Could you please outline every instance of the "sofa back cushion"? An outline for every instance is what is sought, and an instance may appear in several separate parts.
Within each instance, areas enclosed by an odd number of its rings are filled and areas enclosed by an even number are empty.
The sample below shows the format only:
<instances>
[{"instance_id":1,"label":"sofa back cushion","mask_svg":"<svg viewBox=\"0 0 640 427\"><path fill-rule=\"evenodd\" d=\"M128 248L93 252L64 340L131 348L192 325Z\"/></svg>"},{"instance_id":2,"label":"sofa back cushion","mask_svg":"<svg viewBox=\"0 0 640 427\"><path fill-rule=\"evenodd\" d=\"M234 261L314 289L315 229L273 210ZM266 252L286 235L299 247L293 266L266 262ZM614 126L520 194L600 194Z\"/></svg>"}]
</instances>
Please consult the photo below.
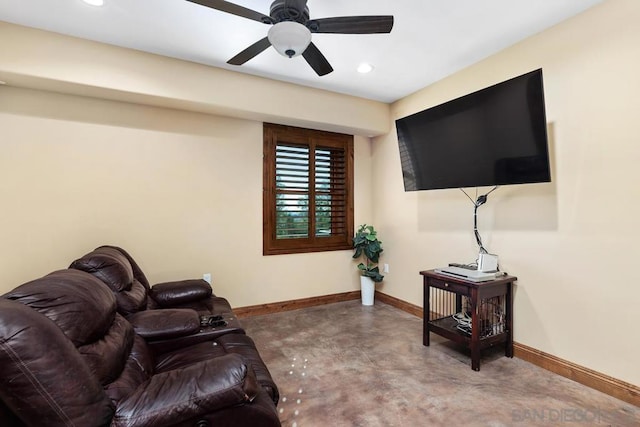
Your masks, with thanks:
<instances>
[{"instance_id":1,"label":"sofa back cushion","mask_svg":"<svg viewBox=\"0 0 640 427\"><path fill-rule=\"evenodd\" d=\"M111 326L116 314L116 302L114 297L107 287L91 275L75 270L59 270L38 279L26 283L5 294L5 298L17 301L43 314L55 323L76 346L87 344L102 338Z\"/></svg>"},{"instance_id":2,"label":"sofa back cushion","mask_svg":"<svg viewBox=\"0 0 640 427\"><path fill-rule=\"evenodd\" d=\"M81 359L83 364L97 383L104 387L107 397L116 403L134 391L141 384L149 379L153 374L155 362L145 341L136 336L132 325L116 311L116 297L107 285L89 273L73 269L58 271L24 284L4 295L5 298L21 303L49 318L58 329L58 333L66 336L75 347L75 357Z\"/></svg>"},{"instance_id":3,"label":"sofa back cushion","mask_svg":"<svg viewBox=\"0 0 640 427\"><path fill-rule=\"evenodd\" d=\"M118 311L126 317L130 314L146 309L147 303L147 288L135 278L133 268L127 257L115 247L104 246L98 248L93 251L74 261L70 266L70 268L86 272L101 280L104 283L112 290L116 298Z\"/></svg>"},{"instance_id":4,"label":"sofa back cushion","mask_svg":"<svg viewBox=\"0 0 640 427\"><path fill-rule=\"evenodd\" d=\"M134 276L132 268L129 262L123 254L113 248L105 247L101 247L85 255L72 263L72 267L88 272L101 280L111 288L115 292L129 291L131 288Z\"/></svg>"},{"instance_id":5,"label":"sofa back cushion","mask_svg":"<svg viewBox=\"0 0 640 427\"><path fill-rule=\"evenodd\" d=\"M26 305L0 297L0 398L8 409L26 425L67 426L71 425L86 426L108 426L113 416L114 407L98 380L93 374L71 341L51 319Z\"/></svg>"},{"instance_id":6,"label":"sofa back cushion","mask_svg":"<svg viewBox=\"0 0 640 427\"><path fill-rule=\"evenodd\" d=\"M55 271L43 277L24 284L7 293L4 297L21 303L41 313L53 321L74 345L91 372L103 386L111 382L122 374L133 347L135 333L132 325L116 312L116 297L106 285L91 274L72 269ZM152 359L144 363L152 365Z\"/></svg>"},{"instance_id":7,"label":"sofa back cushion","mask_svg":"<svg viewBox=\"0 0 640 427\"><path fill-rule=\"evenodd\" d=\"M96 249L99 250L105 248L107 248L115 250L122 254L129 262L131 266L133 273L134 278L140 282L147 290L150 290L150 284L144 273L139 266L133 257L125 250L119 247L115 246L108 245L104 245Z\"/></svg>"}]
</instances>

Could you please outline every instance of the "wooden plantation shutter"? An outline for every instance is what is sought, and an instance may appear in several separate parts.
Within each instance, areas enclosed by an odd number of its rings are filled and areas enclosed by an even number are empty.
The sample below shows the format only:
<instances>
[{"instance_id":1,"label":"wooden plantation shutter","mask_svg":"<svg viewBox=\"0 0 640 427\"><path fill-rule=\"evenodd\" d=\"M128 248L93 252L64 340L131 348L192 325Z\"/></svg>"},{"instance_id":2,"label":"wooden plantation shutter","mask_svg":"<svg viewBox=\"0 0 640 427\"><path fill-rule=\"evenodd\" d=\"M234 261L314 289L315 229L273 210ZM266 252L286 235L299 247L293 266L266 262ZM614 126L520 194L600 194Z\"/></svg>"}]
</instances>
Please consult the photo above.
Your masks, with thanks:
<instances>
[{"instance_id":1,"label":"wooden plantation shutter","mask_svg":"<svg viewBox=\"0 0 640 427\"><path fill-rule=\"evenodd\" d=\"M349 194L347 190L347 169L346 150L342 148L320 146L315 148L315 156L314 160L315 170L315 233L316 237L341 236L348 232L347 221L347 198Z\"/></svg>"},{"instance_id":2,"label":"wooden plantation shutter","mask_svg":"<svg viewBox=\"0 0 640 427\"><path fill-rule=\"evenodd\" d=\"M310 164L310 147L301 145L276 144L275 165L275 236L277 240L309 238L309 226L311 222L310 213L310 175L311 171Z\"/></svg>"},{"instance_id":3,"label":"wooden plantation shutter","mask_svg":"<svg viewBox=\"0 0 640 427\"><path fill-rule=\"evenodd\" d=\"M351 249L353 230L353 136L277 125L264 124L264 164L263 251L266 255L275 254Z\"/></svg>"}]
</instances>

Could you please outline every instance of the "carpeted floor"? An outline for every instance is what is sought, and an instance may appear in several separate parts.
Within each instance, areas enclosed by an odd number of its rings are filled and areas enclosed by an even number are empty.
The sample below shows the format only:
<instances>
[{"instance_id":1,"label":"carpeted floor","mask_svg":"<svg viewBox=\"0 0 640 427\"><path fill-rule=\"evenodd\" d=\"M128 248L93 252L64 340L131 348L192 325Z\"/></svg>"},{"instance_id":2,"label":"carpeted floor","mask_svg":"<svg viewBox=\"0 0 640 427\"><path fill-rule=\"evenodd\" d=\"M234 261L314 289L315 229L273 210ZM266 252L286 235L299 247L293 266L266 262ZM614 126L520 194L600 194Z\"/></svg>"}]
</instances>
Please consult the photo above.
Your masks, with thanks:
<instances>
[{"instance_id":1,"label":"carpeted floor","mask_svg":"<svg viewBox=\"0 0 640 427\"><path fill-rule=\"evenodd\" d=\"M470 370L470 358L466 350L432 333L430 348L422 345L422 319L377 301L373 307L362 306L358 300L299 310L242 319L243 326L255 341L280 390L281 400L278 407L283 426L305 427L352 426L372 427L407 426L640 426L640 408L631 405L515 358L506 358L502 347L486 350L483 354L480 372Z\"/></svg>"}]
</instances>

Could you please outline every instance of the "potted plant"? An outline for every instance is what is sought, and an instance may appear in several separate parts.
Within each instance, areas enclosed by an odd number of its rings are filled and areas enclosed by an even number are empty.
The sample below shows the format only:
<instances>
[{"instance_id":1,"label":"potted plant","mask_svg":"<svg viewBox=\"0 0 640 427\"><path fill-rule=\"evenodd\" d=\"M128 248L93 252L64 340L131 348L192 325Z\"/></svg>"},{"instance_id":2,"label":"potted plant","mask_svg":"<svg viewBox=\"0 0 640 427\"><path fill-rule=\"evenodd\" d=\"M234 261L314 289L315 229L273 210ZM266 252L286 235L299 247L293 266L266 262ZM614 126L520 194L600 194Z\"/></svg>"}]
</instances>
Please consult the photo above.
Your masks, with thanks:
<instances>
[{"instance_id":1,"label":"potted plant","mask_svg":"<svg viewBox=\"0 0 640 427\"><path fill-rule=\"evenodd\" d=\"M353 258L358 259L364 256L364 261L357 264L361 274L362 305L373 305L375 287L375 283L381 282L384 276L380 274L378 264L380 254L383 253L382 242L378 240L376 231L372 225L363 224L359 228L353 240L354 253Z\"/></svg>"}]
</instances>

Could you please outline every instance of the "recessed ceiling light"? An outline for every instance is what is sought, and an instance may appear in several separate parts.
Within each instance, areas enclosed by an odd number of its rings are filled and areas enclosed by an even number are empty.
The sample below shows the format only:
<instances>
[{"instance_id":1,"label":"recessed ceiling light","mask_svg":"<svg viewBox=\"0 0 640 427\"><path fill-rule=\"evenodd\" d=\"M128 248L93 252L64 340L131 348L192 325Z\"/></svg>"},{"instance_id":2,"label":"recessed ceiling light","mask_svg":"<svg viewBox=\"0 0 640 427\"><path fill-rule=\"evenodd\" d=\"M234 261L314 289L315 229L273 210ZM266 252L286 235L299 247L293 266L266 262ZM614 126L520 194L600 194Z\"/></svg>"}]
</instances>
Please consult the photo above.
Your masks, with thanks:
<instances>
[{"instance_id":1,"label":"recessed ceiling light","mask_svg":"<svg viewBox=\"0 0 640 427\"><path fill-rule=\"evenodd\" d=\"M4 81L0 80L0 85L5 85L8 84Z\"/></svg>"},{"instance_id":2,"label":"recessed ceiling light","mask_svg":"<svg viewBox=\"0 0 640 427\"><path fill-rule=\"evenodd\" d=\"M104 4L104 0L82 0L86 3L93 6L103 6Z\"/></svg>"},{"instance_id":3,"label":"recessed ceiling light","mask_svg":"<svg viewBox=\"0 0 640 427\"><path fill-rule=\"evenodd\" d=\"M364 74L371 72L374 68L371 64L367 63L363 63L359 65L357 69L358 72Z\"/></svg>"}]
</instances>

